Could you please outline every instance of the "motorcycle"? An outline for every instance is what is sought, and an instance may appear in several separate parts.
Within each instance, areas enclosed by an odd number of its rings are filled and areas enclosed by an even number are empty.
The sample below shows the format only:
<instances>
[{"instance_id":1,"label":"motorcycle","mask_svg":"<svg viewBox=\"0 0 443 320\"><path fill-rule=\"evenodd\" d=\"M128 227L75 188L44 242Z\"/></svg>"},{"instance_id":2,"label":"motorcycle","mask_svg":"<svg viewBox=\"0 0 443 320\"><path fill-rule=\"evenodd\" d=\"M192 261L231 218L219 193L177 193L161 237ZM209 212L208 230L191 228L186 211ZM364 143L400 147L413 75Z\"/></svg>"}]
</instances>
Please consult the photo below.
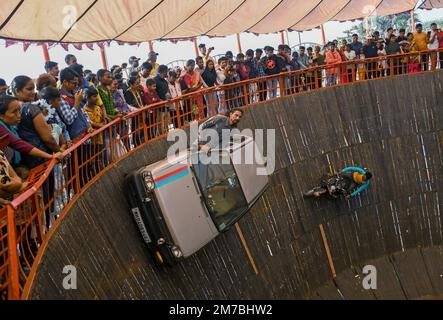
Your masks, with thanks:
<instances>
[{"instance_id":1,"label":"motorcycle","mask_svg":"<svg viewBox=\"0 0 443 320\"><path fill-rule=\"evenodd\" d=\"M313 188L304 194L304 198L318 198L325 197L335 199L339 198L342 193L344 189L340 185L341 179L339 175L324 177L319 185Z\"/></svg>"},{"instance_id":2,"label":"motorcycle","mask_svg":"<svg viewBox=\"0 0 443 320\"><path fill-rule=\"evenodd\" d=\"M341 195L345 194L344 182L342 178L339 174L336 174L332 176L325 176L321 179L321 183L304 194L304 198L317 198L326 197L332 199L338 199ZM366 189L367 189L370 183L371 182L367 181L356 190L352 192L350 196L347 196L347 201L351 198L356 196ZM358 167L348 167L341 170L343 173L356 171L362 174L366 174L366 170Z\"/></svg>"}]
</instances>

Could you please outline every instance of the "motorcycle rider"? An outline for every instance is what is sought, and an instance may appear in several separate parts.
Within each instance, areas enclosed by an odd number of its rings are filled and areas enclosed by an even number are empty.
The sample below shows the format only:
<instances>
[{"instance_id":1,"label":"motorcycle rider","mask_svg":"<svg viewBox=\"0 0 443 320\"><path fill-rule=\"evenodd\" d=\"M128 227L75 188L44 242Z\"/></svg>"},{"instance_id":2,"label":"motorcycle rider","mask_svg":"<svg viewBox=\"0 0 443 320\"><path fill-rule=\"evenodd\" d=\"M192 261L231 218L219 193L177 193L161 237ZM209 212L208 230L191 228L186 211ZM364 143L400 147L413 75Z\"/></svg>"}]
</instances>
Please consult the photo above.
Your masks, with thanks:
<instances>
[{"instance_id":1,"label":"motorcycle rider","mask_svg":"<svg viewBox=\"0 0 443 320\"><path fill-rule=\"evenodd\" d=\"M361 174L361 173L357 171L345 172L341 172L331 176L329 176L325 179L322 180L322 185L323 191L317 191L314 193L315 197L319 197L324 194L329 193L332 197L337 198L341 195L343 195L347 201L350 199L353 192L359 187L368 181L373 177L372 173L366 170L365 174Z\"/></svg>"}]
</instances>

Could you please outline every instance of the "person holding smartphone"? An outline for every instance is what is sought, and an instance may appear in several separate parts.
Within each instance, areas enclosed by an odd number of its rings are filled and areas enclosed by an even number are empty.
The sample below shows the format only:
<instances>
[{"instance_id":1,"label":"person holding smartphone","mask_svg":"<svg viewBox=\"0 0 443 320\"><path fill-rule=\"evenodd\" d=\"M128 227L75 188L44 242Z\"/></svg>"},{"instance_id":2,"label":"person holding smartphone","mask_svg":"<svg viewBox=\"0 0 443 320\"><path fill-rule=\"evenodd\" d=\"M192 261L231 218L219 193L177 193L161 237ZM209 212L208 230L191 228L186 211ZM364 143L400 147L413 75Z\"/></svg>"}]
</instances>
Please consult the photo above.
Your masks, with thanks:
<instances>
[{"instance_id":1,"label":"person holding smartphone","mask_svg":"<svg viewBox=\"0 0 443 320\"><path fill-rule=\"evenodd\" d=\"M215 48L213 47L209 48L209 50L206 49L206 45L202 43L199 46L199 48L201 55L203 59L203 65L206 65L207 61L210 60L214 61L215 64L215 62L214 58L211 56L211 52L213 52Z\"/></svg>"}]
</instances>

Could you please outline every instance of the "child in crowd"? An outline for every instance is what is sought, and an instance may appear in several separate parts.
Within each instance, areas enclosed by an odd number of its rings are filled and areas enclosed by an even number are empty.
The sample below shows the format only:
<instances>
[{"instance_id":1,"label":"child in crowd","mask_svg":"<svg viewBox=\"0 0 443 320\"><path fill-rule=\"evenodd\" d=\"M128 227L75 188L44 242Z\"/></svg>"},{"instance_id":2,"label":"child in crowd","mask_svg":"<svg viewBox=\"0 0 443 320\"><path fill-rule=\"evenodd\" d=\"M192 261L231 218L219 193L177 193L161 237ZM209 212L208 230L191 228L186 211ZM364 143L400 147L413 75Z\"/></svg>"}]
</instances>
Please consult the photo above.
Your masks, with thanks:
<instances>
[{"instance_id":1,"label":"child in crowd","mask_svg":"<svg viewBox=\"0 0 443 320\"><path fill-rule=\"evenodd\" d=\"M95 88L91 87L85 90L86 105L83 108L89 119L91 124L92 129L96 130L100 129L106 125L108 121L102 107L98 106L98 92ZM110 136L103 133L96 134L92 139L92 151L93 155L101 154L97 159L101 159L105 162L103 150L105 146L105 139L106 141L106 145L109 145L108 136ZM99 166L99 161L96 161L95 164Z\"/></svg>"}]
</instances>

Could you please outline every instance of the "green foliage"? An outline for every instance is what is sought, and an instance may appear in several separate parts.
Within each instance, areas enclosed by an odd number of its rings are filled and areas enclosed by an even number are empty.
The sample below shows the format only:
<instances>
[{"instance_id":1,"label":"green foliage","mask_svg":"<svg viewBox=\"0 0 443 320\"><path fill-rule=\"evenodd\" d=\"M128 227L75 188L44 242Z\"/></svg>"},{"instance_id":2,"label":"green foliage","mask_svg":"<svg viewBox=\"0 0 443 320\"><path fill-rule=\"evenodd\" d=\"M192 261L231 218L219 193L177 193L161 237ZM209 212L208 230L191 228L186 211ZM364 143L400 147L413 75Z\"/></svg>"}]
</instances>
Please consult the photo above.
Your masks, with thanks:
<instances>
[{"instance_id":1,"label":"green foliage","mask_svg":"<svg viewBox=\"0 0 443 320\"><path fill-rule=\"evenodd\" d=\"M399 15L394 16L372 17L369 18L369 24L371 33L378 30L383 38L384 34L389 27L392 27L397 30L404 28L407 32L411 32L411 17L409 13L404 13ZM366 29L364 21L354 26L350 29L344 32L346 36L340 39L345 39L350 40L353 33L359 34L360 39L366 38ZM421 22L417 14L414 14L415 22L416 24ZM424 23L425 31L427 26ZM429 22L429 26L430 24L433 22Z\"/></svg>"}]
</instances>

